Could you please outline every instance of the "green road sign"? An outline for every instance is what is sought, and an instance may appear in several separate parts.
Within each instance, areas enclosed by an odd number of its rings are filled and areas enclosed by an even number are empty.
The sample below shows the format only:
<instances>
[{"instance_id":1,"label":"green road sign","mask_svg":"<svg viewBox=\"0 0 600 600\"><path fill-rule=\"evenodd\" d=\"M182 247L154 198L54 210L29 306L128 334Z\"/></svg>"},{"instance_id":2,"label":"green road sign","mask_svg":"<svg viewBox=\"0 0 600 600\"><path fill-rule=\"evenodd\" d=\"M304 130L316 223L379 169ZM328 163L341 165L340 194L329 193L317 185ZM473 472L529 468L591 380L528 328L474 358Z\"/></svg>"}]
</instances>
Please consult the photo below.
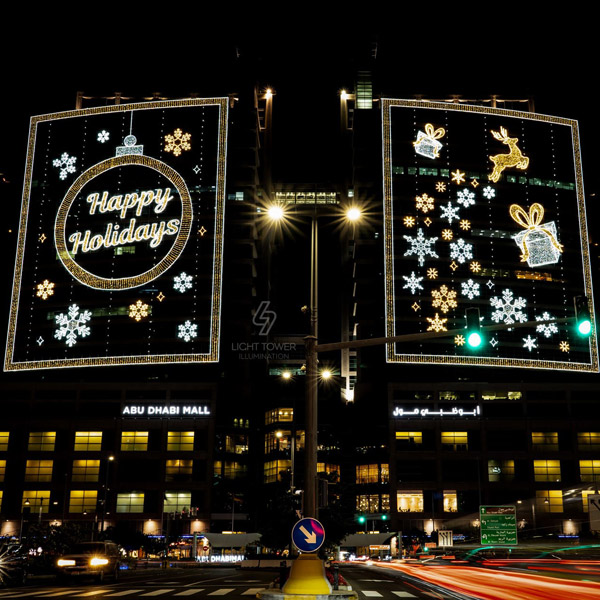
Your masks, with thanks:
<instances>
[{"instance_id":1,"label":"green road sign","mask_svg":"<svg viewBox=\"0 0 600 600\"><path fill-rule=\"evenodd\" d=\"M516 545L518 542L517 537L516 506L480 506L480 524L481 544L487 544Z\"/></svg>"}]
</instances>

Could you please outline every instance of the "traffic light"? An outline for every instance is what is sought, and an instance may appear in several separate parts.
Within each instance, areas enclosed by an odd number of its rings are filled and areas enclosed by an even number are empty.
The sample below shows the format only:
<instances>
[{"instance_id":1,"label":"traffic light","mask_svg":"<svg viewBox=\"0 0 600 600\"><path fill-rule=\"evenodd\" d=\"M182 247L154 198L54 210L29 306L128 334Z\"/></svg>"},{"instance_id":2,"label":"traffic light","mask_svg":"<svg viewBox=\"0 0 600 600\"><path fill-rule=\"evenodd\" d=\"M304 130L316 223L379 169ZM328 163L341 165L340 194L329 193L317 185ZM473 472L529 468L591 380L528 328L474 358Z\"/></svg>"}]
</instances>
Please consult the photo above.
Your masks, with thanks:
<instances>
[{"instance_id":1,"label":"traffic light","mask_svg":"<svg viewBox=\"0 0 600 600\"><path fill-rule=\"evenodd\" d=\"M382 514L381 518L384 522L385 521L388 519L388 515L386 514Z\"/></svg>"},{"instance_id":2,"label":"traffic light","mask_svg":"<svg viewBox=\"0 0 600 600\"><path fill-rule=\"evenodd\" d=\"M366 521L366 517L363 515L359 515L357 520L359 524L364 524Z\"/></svg>"},{"instance_id":3,"label":"traffic light","mask_svg":"<svg viewBox=\"0 0 600 600\"><path fill-rule=\"evenodd\" d=\"M591 334L592 327L590 314L588 300L587 296L578 296L574 298L576 322L576 329L579 334L586 337Z\"/></svg>"},{"instance_id":4,"label":"traffic light","mask_svg":"<svg viewBox=\"0 0 600 600\"><path fill-rule=\"evenodd\" d=\"M483 337L481 333L480 322L480 312L478 308L466 308L466 339L468 346L474 349L480 347L483 342Z\"/></svg>"}]
</instances>

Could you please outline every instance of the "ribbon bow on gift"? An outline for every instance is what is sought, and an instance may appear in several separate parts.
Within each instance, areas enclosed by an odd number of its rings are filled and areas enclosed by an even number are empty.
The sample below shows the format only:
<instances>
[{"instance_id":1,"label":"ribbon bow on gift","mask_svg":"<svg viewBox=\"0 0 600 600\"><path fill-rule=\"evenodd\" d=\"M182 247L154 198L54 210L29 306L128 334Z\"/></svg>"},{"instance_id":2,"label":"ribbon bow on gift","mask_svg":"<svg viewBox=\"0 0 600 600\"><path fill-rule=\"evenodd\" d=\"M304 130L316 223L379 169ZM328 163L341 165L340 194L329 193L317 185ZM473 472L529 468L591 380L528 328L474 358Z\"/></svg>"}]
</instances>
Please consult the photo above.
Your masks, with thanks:
<instances>
[{"instance_id":1,"label":"ribbon bow on gift","mask_svg":"<svg viewBox=\"0 0 600 600\"><path fill-rule=\"evenodd\" d=\"M445 134L445 130L441 127L435 130L433 124L429 123L425 125L425 132L430 139L436 140L442 138Z\"/></svg>"},{"instance_id":2,"label":"ribbon bow on gift","mask_svg":"<svg viewBox=\"0 0 600 600\"><path fill-rule=\"evenodd\" d=\"M526 240L530 234L537 231L545 233L549 237L552 244L560 253L564 247L557 241L554 233L547 228L540 225L544 215L544 208L540 203L535 203L530 206L528 214L520 205L512 204L509 209L510 216L520 225L527 230L522 240L524 253L521 256L521 262L526 262L530 255Z\"/></svg>"}]
</instances>

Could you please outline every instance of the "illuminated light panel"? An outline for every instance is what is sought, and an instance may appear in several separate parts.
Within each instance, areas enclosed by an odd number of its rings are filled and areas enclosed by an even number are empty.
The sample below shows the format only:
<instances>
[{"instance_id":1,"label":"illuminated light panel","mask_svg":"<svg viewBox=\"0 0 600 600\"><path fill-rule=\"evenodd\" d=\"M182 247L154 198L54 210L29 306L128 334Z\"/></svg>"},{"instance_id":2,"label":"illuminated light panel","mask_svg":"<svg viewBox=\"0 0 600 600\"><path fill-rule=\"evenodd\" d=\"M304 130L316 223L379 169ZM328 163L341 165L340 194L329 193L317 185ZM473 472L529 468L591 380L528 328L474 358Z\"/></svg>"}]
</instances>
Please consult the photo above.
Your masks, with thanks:
<instances>
[{"instance_id":1,"label":"illuminated light panel","mask_svg":"<svg viewBox=\"0 0 600 600\"><path fill-rule=\"evenodd\" d=\"M180 156L182 152L191 150L191 145L189 142L191 139L191 133L184 133L179 127L171 134L167 134L165 137L165 152L171 152L175 156Z\"/></svg>"},{"instance_id":2,"label":"illuminated light panel","mask_svg":"<svg viewBox=\"0 0 600 600\"><path fill-rule=\"evenodd\" d=\"M489 175L489 179L494 182L498 182L503 171L507 168L514 167L523 170L527 169L529 162L529 158L524 156L521 151L517 146L518 138L510 138L506 128L501 127L499 132L491 130L493 137L509 147L509 153L505 154L500 154L488 157L494 165L493 172Z\"/></svg>"}]
</instances>

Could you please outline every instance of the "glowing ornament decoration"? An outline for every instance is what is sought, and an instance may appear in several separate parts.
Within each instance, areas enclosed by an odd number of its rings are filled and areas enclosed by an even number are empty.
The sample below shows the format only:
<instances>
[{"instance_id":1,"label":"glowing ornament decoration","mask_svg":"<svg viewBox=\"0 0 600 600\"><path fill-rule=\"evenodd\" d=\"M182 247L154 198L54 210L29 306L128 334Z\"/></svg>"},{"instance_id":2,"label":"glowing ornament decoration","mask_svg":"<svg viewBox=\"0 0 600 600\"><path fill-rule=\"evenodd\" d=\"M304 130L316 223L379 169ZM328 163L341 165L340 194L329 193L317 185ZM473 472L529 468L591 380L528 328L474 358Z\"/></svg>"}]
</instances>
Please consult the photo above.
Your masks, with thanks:
<instances>
[{"instance_id":1,"label":"glowing ornament decoration","mask_svg":"<svg viewBox=\"0 0 600 600\"><path fill-rule=\"evenodd\" d=\"M75 303L68 308L68 314L61 313L55 316L55 320L58 327L55 332L54 337L59 340L65 339L67 346L72 347L77 341L78 337L84 338L90 334L90 327L84 324L91 320L92 313L86 310L81 313L79 308Z\"/></svg>"},{"instance_id":2,"label":"glowing ornament decoration","mask_svg":"<svg viewBox=\"0 0 600 600\"><path fill-rule=\"evenodd\" d=\"M470 299L480 296L480 284L476 282L471 279L467 279L469 280L461 282L461 289L462 295L467 297Z\"/></svg>"},{"instance_id":3,"label":"glowing ornament decoration","mask_svg":"<svg viewBox=\"0 0 600 600\"><path fill-rule=\"evenodd\" d=\"M44 243L47 238L47 237L43 232L38 238L38 240L42 243Z\"/></svg>"},{"instance_id":4,"label":"glowing ornament decoration","mask_svg":"<svg viewBox=\"0 0 600 600\"><path fill-rule=\"evenodd\" d=\"M148 304L143 303L142 300L137 300L135 304L131 304L129 307L129 317L133 319L138 322L143 318L148 317L148 308L149 308Z\"/></svg>"},{"instance_id":5,"label":"glowing ornament decoration","mask_svg":"<svg viewBox=\"0 0 600 600\"><path fill-rule=\"evenodd\" d=\"M477 273L481 271L481 266L479 262L475 261L474 261L470 263L470 269L473 273Z\"/></svg>"},{"instance_id":6,"label":"glowing ornament decoration","mask_svg":"<svg viewBox=\"0 0 600 600\"><path fill-rule=\"evenodd\" d=\"M436 191L441 192L445 192L447 188L446 187L446 183L444 182L437 182L435 188L436 186Z\"/></svg>"},{"instance_id":7,"label":"glowing ornament decoration","mask_svg":"<svg viewBox=\"0 0 600 600\"><path fill-rule=\"evenodd\" d=\"M570 344L566 341L561 341L559 345L560 350L563 352L569 352L570 350Z\"/></svg>"},{"instance_id":8,"label":"glowing ornament decoration","mask_svg":"<svg viewBox=\"0 0 600 600\"><path fill-rule=\"evenodd\" d=\"M471 225L470 221L466 219L463 219L459 221L459 224L460 228L466 231L467 231L470 229Z\"/></svg>"},{"instance_id":9,"label":"glowing ornament decoration","mask_svg":"<svg viewBox=\"0 0 600 600\"><path fill-rule=\"evenodd\" d=\"M416 312L421 308L419 304L416 302L414 302L412 306L411 304L411 308Z\"/></svg>"},{"instance_id":10,"label":"glowing ornament decoration","mask_svg":"<svg viewBox=\"0 0 600 600\"><path fill-rule=\"evenodd\" d=\"M490 303L496 310L492 312L491 318L495 323L503 322L506 324L514 324L516 321L523 322L527 321L527 316L524 311L527 303L526 299L519 297L515 298L511 289L505 289L502 293L502 298L494 296L490 299Z\"/></svg>"},{"instance_id":11,"label":"glowing ornament decoration","mask_svg":"<svg viewBox=\"0 0 600 600\"><path fill-rule=\"evenodd\" d=\"M425 193L415 198L416 204L416 208L424 213L428 212L434 208L434 198L430 197Z\"/></svg>"},{"instance_id":12,"label":"glowing ornament decoration","mask_svg":"<svg viewBox=\"0 0 600 600\"><path fill-rule=\"evenodd\" d=\"M486 282L487 287L491 290L495 285L493 281L491 279Z\"/></svg>"},{"instance_id":13,"label":"glowing ornament decoration","mask_svg":"<svg viewBox=\"0 0 600 600\"><path fill-rule=\"evenodd\" d=\"M532 349L537 349L537 340L529 335L525 338L522 338L524 343L522 346L526 348L531 352Z\"/></svg>"},{"instance_id":14,"label":"glowing ornament decoration","mask_svg":"<svg viewBox=\"0 0 600 600\"><path fill-rule=\"evenodd\" d=\"M485 198L489 200L495 198L496 194L496 193L494 188L490 186L486 186L483 190L482 192Z\"/></svg>"},{"instance_id":15,"label":"glowing ornament decoration","mask_svg":"<svg viewBox=\"0 0 600 600\"><path fill-rule=\"evenodd\" d=\"M192 170L197 176L201 169L198 165L195 165Z\"/></svg>"},{"instance_id":16,"label":"glowing ornament decoration","mask_svg":"<svg viewBox=\"0 0 600 600\"><path fill-rule=\"evenodd\" d=\"M543 334L545 338L550 338L554 333L558 333L558 327L556 323L544 323L536 326L536 331ZM545 312L540 315L538 315L534 318L538 321L547 321L555 318L548 313L549 312Z\"/></svg>"},{"instance_id":17,"label":"glowing ornament decoration","mask_svg":"<svg viewBox=\"0 0 600 600\"><path fill-rule=\"evenodd\" d=\"M423 221L426 226L429 227L433 221L428 217L423 220L425 221Z\"/></svg>"},{"instance_id":18,"label":"glowing ornament decoration","mask_svg":"<svg viewBox=\"0 0 600 600\"><path fill-rule=\"evenodd\" d=\"M434 258L439 258L433 247L438 238L437 237L427 238L424 235L423 231L420 227L417 231L417 236L402 236L410 243L411 247L403 255L406 256L417 255L419 266L423 266L427 256Z\"/></svg>"},{"instance_id":19,"label":"glowing ornament decoration","mask_svg":"<svg viewBox=\"0 0 600 600\"><path fill-rule=\"evenodd\" d=\"M480 185L479 181L475 178L473 178L470 183L473 188L475 189Z\"/></svg>"},{"instance_id":20,"label":"glowing ornament decoration","mask_svg":"<svg viewBox=\"0 0 600 600\"><path fill-rule=\"evenodd\" d=\"M456 171L451 174L452 176L452 181L457 184L465 183L465 173L457 169Z\"/></svg>"},{"instance_id":21,"label":"glowing ornament decoration","mask_svg":"<svg viewBox=\"0 0 600 600\"><path fill-rule=\"evenodd\" d=\"M44 338L41 336L39 336L36 341L38 344L38 346L42 346L42 345L44 342Z\"/></svg>"},{"instance_id":22,"label":"glowing ornament decoration","mask_svg":"<svg viewBox=\"0 0 600 600\"><path fill-rule=\"evenodd\" d=\"M414 226L416 221L415 222L415 218L411 216L405 216L403 220L404 225L409 228Z\"/></svg>"},{"instance_id":23,"label":"glowing ornament decoration","mask_svg":"<svg viewBox=\"0 0 600 600\"><path fill-rule=\"evenodd\" d=\"M422 156L433 159L439 158L439 153L444 144L438 141L438 140L445 136L445 130L442 128L435 129L432 123L425 124L425 132L421 131L418 131L417 136L417 140L413 142L413 145L416 153Z\"/></svg>"},{"instance_id":24,"label":"glowing ornament decoration","mask_svg":"<svg viewBox=\"0 0 600 600\"><path fill-rule=\"evenodd\" d=\"M457 203L460 204L466 208L475 204L475 194L471 191L466 188L459 191L457 197Z\"/></svg>"},{"instance_id":25,"label":"glowing ornament decoration","mask_svg":"<svg viewBox=\"0 0 600 600\"><path fill-rule=\"evenodd\" d=\"M41 283L37 285L37 290L36 295L43 300L45 300L50 296L54 294L54 290L55 284L51 282L46 279Z\"/></svg>"},{"instance_id":26,"label":"glowing ornament decoration","mask_svg":"<svg viewBox=\"0 0 600 600\"><path fill-rule=\"evenodd\" d=\"M496 338L492 338L490 341L490 343L495 349L495 346L499 343Z\"/></svg>"},{"instance_id":27,"label":"glowing ornament decoration","mask_svg":"<svg viewBox=\"0 0 600 600\"><path fill-rule=\"evenodd\" d=\"M434 318L427 317L426 319L430 324L426 331L433 331L437 332L444 331L448 331L445 325L448 320L447 318L439 318L439 314L436 313Z\"/></svg>"},{"instance_id":28,"label":"glowing ornament decoration","mask_svg":"<svg viewBox=\"0 0 600 600\"><path fill-rule=\"evenodd\" d=\"M174 277L174 281L173 288L183 294L187 289L192 289L192 284L193 276L189 275L184 272Z\"/></svg>"},{"instance_id":29,"label":"glowing ornament decoration","mask_svg":"<svg viewBox=\"0 0 600 600\"><path fill-rule=\"evenodd\" d=\"M156 297L159 301L159 302L163 303L161 302L167 297L163 294L162 290Z\"/></svg>"},{"instance_id":30,"label":"glowing ornament decoration","mask_svg":"<svg viewBox=\"0 0 600 600\"><path fill-rule=\"evenodd\" d=\"M164 150L167 152L171 152L174 156L180 156L182 152L191 150L191 146L189 142L191 138L191 134L185 133L178 127L172 134L167 134L165 137L165 146Z\"/></svg>"},{"instance_id":31,"label":"glowing ornament decoration","mask_svg":"<svg viewBox=\"0 0 600 600\"><path fill-rule=\"evenodd\" d=\"M457 295L456 291L449 288L445 285L443 285L437 290L432 290L431 294L433 298L432 305L434 308L438 308L444 313L450 312L449 310L457 307L457 303L456 299Z\"/></svg>"},{"instance_id":32,"label":"glowing ornament decoration","mask_svg":"<svg viewBox=\"0 0 600 600\"><path fill-rule=\"evenodd\" d=\"M449 200L446 206L440 206L441 214L440 218L447 219L449 224L451 224L453 220L460 220L459 215L459 206L453 206Z\"/></svg>"},{"instance_id":33,"label":"glowing ornament decoration","mask_svg":"<svg viewBox=\"0 0 600 600\"><path fill-rule=\"evenodd\" d=\"M453 234L452 230L448 229L444 229L441 233L442 237L444 240L449 241L453 239Z\"/></svg>"},{"instance_id":34,"label":"glowing ornament decoration","mask_svg":"<svg viewBox=\"0 0 600 600\"><path fill-rule=\"evenodd\" d=\"M54 167L59 168L59 178L62 180L66 179L67 175L70 173L75 173L76 169L75 168L76 157L67 155L68 153L63 153L60 158L54 159L52 163Z\"/></svg>"},{"instance_id":35,"label":"glowing ornament decoration","mask_svg":"<svg viewBox=\"0 0 600 600\"><path fill-rule=\"evenodd\" d=\"M473 259L473 245L466 242L462 239L458 239L457 241L450 244L450 257L455 260L462 264L469 260Z\"/></svg>"},{"instance_id":36,"label":"glowing ornament decoration","mask_svg":"<svg viewBox=\"0 0 600 600\"><path fill-rule=\"evenodd\" d=\"M509 209L509 215L525 229L512 237L521 251L521 262L527 262L530 267L536 267L557 263L563 250L563 246L558 242L555 222L542 223L544 212L543 205L534 202L527 213L522 207L516 204L512 204Z\"/></svg>"},{"instance_id":37,"label":"glowing ornament decoration","mask_svg":"<svg viewBox=\"0 0 600 600\"><path fill-rule=\"evenodd\" d=\"M429 279L436 279L438 276L438 270L435 268L429 268L427 271L427 275Z\"/></svg>"},{"instance_id":38,"label":"glowing ornament decoration","mask_svg":"<svg viewBox=\"0 0 600 600\"><path fill-rule=\"evenodd\" d=\"M188 343L192 339L197 337L197 325L192 323L188 319L182 324L178 325L178 337Z\"/></svg>"},{"instance_id":39,"label":"glowing ornament decoration","mask_svg":"<svg viewBox=\"0 0 600 600\"><path fill-rule=\"evenodd\" d=\"M208 230L203 226L198 230L198 232L202 238L205 235Z\"/></svg>"},{"instance_id":40,"label":"glowing ornament decoration","mask_svg":"<svg viewBox=\"0 0 600 600\"><path fill-rule=\"evenodd\" d=\"M459 265L454 261L452 261L449 266L454 271L456 271L459 267Z\"/></svg>"},{"instance_id":41,"label":"glowing ornament decoration","mask_svg":"<svg viewBox=\"0 0 600 600\"><path fill-rule=\"evenodd\" d=\"M101 143L104 143L108 141L110 137L110 133L105 130L101 130L97 135L97 141Z\"/></svg>"},{"instance_id":42,"label":"glowing ornament decoration","mask_svg":"<svg viewBox=\"0 0 600 600\"><path fill-rule=\"evenodd\" d=\"M503 171L507 168L516 168L522 170L527 169L529 162L529 158L523 155L517 144L519 139L510 137L506 128L501 127L500 132L491 130L493 137L509 147L510 152L506 154L500 154L489 157L494 165L493 172L489 175L489 179L494 182L498 182Z\"/></svg>"},{"instance_id":43,"label":"glowing ornament decoration","mask_svg":"<svg viewBox=\"0 0 600 600\"><path fill-rule=\"evenodd\" d=\"M460 346L461 346L465 345L466 341L464 336L460 334L459 334L455 336L454 341L455 345Z\"/></svg>"},{"instance_id":44,"label":"glowing ornament decoration","mask_svg":"<svg viewBox=\"0 0 600 600\"><path fill-rule=\"evenodd\" d=\"M405 279L406 283L403 287L403 289L410 289L412 294L415 294L416 289L424 289L420 282L425 278L423 277L416 277L414 270L410 276L401 276Z\"/></svg>"}]
</instances>

